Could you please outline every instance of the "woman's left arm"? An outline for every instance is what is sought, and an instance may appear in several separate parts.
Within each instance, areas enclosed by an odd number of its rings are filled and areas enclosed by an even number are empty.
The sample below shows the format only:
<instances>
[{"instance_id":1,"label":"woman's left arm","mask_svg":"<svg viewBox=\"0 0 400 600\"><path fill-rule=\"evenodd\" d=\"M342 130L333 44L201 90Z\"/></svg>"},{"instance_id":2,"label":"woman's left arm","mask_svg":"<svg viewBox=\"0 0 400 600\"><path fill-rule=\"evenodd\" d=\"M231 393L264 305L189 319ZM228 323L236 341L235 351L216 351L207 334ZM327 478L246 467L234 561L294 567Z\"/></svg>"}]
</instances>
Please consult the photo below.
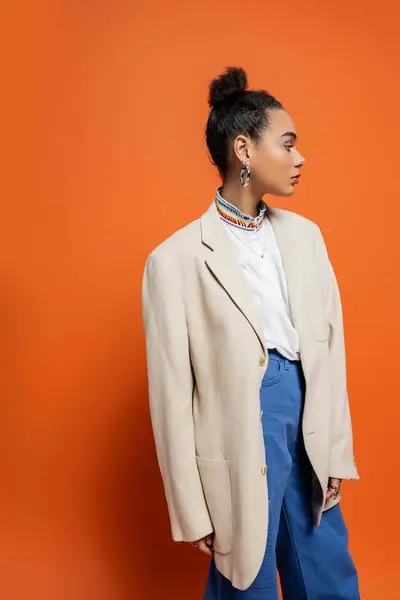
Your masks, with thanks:
<instances>
[{"instance_id":1,"label":"woman's left arm","mask_svg":"<svg viewBox=\"0 0 400 600\"><path fill-rule=\"evenodd\" d=\"M317 233L315 243L316 257L324 271L324 279L327 283L328 292L327 315L330 330L329 345L330 380L331 389L332 407L331 447L329 477L339 479L359 479L353 452L353 437L350 410L347 391L345 346L342 307L338 284L326 247L321 231L317 226Z\"/></svg>"}]
</instances>

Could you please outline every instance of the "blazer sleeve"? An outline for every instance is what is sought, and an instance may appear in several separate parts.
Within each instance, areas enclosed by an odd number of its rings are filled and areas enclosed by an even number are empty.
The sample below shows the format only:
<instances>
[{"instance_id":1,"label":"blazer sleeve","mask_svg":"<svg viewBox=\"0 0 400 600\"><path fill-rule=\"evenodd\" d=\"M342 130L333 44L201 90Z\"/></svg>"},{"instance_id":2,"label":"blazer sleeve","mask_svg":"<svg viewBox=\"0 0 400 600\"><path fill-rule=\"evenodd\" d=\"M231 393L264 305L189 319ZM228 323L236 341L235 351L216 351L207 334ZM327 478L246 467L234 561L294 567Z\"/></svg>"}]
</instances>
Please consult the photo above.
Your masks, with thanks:
<instances>
[{"instance_id":1,"label":"blazer sleeve","mask_svg":"<svg viewBox=\"0 0 400 600\"><path fill-rule=\"evenodd\" d=\"M194 381L189 351L189 344L184 305L178 271L175 261L153 253L147 258L142 284L142 307L145 332L150 410L152 424L158 461L162 477L170 519L173 541L195 541L213 532L213 528L203 491L196 460L192 400Z\"/></svg>"},{"instance_id":2,"label":"blazer sleeve","mask_svg":"<svg viewBox=\"0 0 400 600\"><path fill-rule=\"evenodd\" d=\"M353 453L353 439L351 417L347 389L345 341L341 298L337 280L326 247L321 231L317 227L316 250L317 257L323 264L327 293L327 316L330 330L329 341L330 385L331 389L332 405L331 447L329 476L341 479L359 479L355 459Z\"/></svg>"}]
</instances>

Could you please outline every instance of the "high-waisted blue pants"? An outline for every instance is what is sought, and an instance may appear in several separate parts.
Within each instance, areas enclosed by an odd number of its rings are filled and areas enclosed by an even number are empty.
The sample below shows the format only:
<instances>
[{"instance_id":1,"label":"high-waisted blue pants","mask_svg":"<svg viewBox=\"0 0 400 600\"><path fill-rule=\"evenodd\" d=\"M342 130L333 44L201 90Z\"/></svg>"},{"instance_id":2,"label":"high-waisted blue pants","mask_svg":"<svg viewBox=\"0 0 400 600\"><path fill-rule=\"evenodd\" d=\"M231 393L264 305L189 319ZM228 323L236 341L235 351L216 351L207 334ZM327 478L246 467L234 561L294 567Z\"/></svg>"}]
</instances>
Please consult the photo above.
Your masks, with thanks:
<instances>
[{"instance_id":1,"label":"high-waisted blue pants","mask_svg":"<svg viewBox=\"0 0 400 600\"><path fill-rule=\"evenodd\" d=\"M301 428L305 393L305 381L300 362L287 360L275 350L270 350L268 367L263 380L260 394L263 431L268 469L267 473L269 494L269 521L266 551L260 570L250 587L244 591L238 590L216 569L214 559L211 560L204 600L278 600L277 569L279 573L284 600L360 600L357 572L348 550L348 533L339 504L324 512L319 527L314 527L311 510L311 484L312 468L305 450Z\"/></svg>"}]
</instances>

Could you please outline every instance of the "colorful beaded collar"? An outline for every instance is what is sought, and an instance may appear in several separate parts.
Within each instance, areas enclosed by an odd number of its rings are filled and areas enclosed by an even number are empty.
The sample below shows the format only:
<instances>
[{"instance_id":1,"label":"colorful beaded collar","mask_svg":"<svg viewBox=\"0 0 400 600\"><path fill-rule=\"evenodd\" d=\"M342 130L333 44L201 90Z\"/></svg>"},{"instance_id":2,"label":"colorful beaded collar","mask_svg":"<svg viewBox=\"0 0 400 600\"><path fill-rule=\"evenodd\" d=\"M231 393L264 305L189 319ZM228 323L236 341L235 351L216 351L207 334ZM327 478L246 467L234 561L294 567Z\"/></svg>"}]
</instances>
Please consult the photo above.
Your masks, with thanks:
<instances>
[{"instance_id":1,"label":"colorful beaded collar","mask_svg":"<svg viewBox=\"0 0 400 600\"><path fill-rule=\"evenodd\" d=\"M267 211L267 207L263 201L260 201L259 213L256 218L243 213L236 207L224 199L222 197L220 193L221 188L217 188L215 203L219 214L222 219L227 222L242 229L257 231L262 226L265 215Z\"/></svg>"}]
</instances>

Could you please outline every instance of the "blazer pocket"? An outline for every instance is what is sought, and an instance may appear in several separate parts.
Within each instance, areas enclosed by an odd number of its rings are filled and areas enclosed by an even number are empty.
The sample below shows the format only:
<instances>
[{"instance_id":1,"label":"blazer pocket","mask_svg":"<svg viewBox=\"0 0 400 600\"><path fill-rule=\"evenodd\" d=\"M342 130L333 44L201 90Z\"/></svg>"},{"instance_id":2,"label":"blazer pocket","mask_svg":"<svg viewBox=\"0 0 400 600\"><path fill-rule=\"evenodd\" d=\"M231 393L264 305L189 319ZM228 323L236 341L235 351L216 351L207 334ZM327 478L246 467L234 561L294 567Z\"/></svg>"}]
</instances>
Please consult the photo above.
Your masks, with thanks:
<instances>
[{"instance_id":1,"label":"blazer pocket","mask_svg":"<svg viewBox=\"0 0 400 600\"><path fill-rule=\"evenodd\" d=\"M304 295L305 306L309 324L314 337L319 341L325 341L329 339L329 326L326 314L322 302L321 294L317 291L310 291Z\"/></svg>"},{"instance_id":2,"label":"blazer pocket","mask_svg":"<svg viewBox=\"0 0 400 600\"><path fill-rule=\"evenodd\" d=\"M214 530L214 549L217 553L224 554L229 554L232 549L232 541L233 537L232 526L232 509L229 466L228 461L223 459L213 459L196 456L199 471L207 504Z\"/></svg>"}]
</instances>

